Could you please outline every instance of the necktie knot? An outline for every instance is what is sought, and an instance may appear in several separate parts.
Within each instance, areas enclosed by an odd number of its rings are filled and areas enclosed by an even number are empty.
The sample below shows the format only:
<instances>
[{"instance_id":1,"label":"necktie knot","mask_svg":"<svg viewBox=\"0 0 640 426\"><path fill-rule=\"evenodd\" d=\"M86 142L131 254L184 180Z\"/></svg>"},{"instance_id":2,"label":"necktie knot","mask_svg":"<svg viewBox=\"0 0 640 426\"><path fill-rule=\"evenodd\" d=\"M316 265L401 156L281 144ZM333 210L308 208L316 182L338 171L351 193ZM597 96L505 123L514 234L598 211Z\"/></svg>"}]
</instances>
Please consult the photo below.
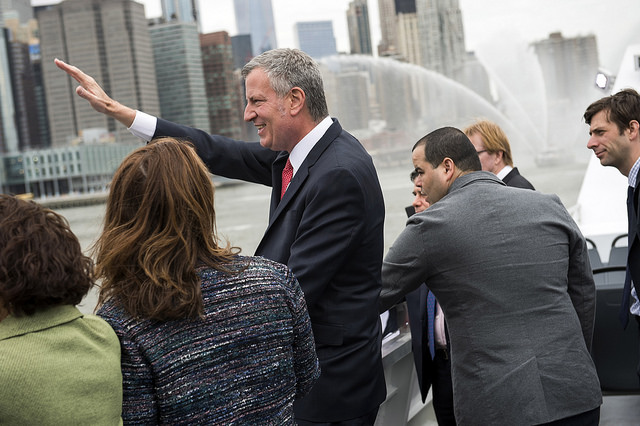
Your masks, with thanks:
<instances>
[{"instance_id":1,"label":"necktie knot","mask_svg":"<svg viewBox=\"0 0 640 426\"><path fill-rule=\"evenodd\" d=\"M292 178L293 174L293 168L291 163L289 159L288 158L285 166L282 172L281 198L283 197Z\"/></svg>"}]
</instances>

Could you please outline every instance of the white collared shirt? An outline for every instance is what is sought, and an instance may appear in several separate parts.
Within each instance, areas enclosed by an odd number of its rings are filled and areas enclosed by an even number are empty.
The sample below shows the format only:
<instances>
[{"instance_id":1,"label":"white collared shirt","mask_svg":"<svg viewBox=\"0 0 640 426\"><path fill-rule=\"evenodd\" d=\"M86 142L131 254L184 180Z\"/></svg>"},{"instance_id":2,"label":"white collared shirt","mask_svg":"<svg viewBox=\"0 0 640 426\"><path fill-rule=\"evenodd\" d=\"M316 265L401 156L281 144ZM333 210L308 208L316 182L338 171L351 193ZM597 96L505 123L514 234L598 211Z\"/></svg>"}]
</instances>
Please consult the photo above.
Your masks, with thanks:
<instances>
[{"instance_id":1,"label":"white collared shirt","mask_svg":"<svg viewBox=\"0 0 640 426\"><path fill-rule=\"evenodd\" d=\"M133 135L142 139L148 142L152 139L156 129L157 121L156 117L148 114L141 111L137 111L133 122L128 129Z\"/></svg>"},{"instance_id":2,"label":"white collared shirt","mask_svg":"<svg viewBox=\"0 0 640 426\"><path fill-rule=\"evenodd\" d=\"M296 144L289 155L289 159L293 167L293 177L315 145L322 137L333 123L333 121L328 115L310 131L301 141Z\"/></svg>"},{"instance_id":3,"label":"white collared shirt","mask_svg":"<svg viewBox=\"0 0 640 426\"><path fill-rule=\"evenodd\" d=\"M513 168L511 166L507 165L495 175L501 180L503 180Z\"/></svg>"}]
</instances>

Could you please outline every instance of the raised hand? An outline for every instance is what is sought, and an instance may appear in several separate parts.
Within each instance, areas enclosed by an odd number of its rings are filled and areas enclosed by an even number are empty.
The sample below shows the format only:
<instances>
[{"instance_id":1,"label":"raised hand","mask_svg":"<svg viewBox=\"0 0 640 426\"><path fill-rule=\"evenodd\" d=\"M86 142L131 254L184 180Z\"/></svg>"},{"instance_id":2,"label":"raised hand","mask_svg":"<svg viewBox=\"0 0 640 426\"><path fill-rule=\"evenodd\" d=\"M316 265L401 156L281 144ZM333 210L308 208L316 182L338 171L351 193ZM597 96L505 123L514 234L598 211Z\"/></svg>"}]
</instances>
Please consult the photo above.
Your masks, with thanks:
<instances>
[{"instance_id":1,"label":"raised hand","mask_svg":"<svg viewBox=\"0 0 640 426\"><path fill-rule=\"evenodd\" d=\"M86 99L95 110L111 117L117 120L127 127L130 127L135 117L136 113L134 109L121 104L108 96L94 78L88 75L78 68L63 61L56 58L54 62L56 65L79 83L76 92L81 98Z\"/></svg>"}]
</instances>

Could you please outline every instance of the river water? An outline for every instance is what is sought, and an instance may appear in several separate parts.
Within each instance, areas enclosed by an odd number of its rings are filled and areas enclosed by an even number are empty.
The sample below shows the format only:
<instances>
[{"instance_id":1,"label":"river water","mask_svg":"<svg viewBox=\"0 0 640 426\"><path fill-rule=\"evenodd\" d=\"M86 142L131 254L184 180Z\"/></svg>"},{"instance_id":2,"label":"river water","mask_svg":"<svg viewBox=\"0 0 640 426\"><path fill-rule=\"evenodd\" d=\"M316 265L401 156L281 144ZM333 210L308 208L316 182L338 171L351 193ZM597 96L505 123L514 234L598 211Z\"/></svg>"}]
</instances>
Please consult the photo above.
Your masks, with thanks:
<instances>
[{"instance_id":1,"label":"river water","mask_svg":"<svg viewBox=\"0 0 640 426\"><path fill-rule=\"evenodd\" d=\"M270 194L270 187L241 182L222 185L216 188L215 195L216 220L219 236L228 239L233 245L241 248L243 254L253 254L267 225ZM385 253L403 228L407 218L404 208L409 205L413 199L411 192L413 188L408 176L412 167L408 154L406 167L377 168L385 200L386 209L385 232ZM557 194L568 209L576 203L586 164L582 163L569 163L564 165L544 168L532 167L518 169L540 192ZM90 247L100 232L105 208L104 204L58 209L57 211L67 218L73 231L77 235L84 250L88 253ZM80 307L85 312L92 312L96 302L95 292L91 292Z\"/></svg>"}]
</instances>

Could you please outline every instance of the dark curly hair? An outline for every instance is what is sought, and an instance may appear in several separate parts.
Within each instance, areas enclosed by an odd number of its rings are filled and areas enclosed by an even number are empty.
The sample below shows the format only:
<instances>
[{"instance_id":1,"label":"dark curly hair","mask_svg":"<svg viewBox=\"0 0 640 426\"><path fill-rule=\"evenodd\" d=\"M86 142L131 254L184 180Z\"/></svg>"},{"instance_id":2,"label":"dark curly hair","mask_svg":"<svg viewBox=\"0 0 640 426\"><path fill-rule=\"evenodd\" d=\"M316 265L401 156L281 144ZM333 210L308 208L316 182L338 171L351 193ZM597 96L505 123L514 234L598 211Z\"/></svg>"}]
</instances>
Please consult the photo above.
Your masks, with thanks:
<instances>
[{"instance_id":1,"label":"dark curly hair","mask_svg":"<svg viewBox=\"0 0 640 426\"><path fill-rule=\"evenodd\" d=\"M0 194L0 305L14 316L29 315L52 306L78 304L93 286L93 264L91 259L83 254L79 241L72 232L65 218L53 211L31 201L25 201L6 194Z\"/></svg>"}]
</instances>

